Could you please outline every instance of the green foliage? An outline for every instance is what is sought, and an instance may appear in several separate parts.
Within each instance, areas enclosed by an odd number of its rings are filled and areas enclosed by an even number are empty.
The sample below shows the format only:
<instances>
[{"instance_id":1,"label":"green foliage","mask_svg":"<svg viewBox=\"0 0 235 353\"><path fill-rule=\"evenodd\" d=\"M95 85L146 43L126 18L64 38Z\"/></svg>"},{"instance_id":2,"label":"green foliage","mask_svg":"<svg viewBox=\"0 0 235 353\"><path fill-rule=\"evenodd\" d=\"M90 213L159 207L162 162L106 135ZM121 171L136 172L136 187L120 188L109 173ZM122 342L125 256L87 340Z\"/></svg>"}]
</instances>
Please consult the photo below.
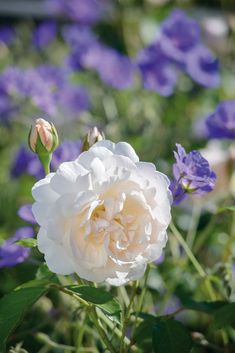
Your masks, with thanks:
<instances>
[{"instance_id":1,"label":"green foliage","mask_svg":"<svg viewBox=\"0 0 235 353\"><path fill-rule=\"evenodd\" d=\"M212 302L202 301L198 302L191 299L187 299L183 301L183 304L185 308L190 309L197 311L202 312L209 314L212 314L217 310L223 307L228 303L224 301L216 301Z\"/></svg>"},{"instance_id":2,"label":"green foliage","mask_svg":"<svg viewBox=\"0 0 235 353\"><path fill-rule=\"evenodd\" d=\"M136 330L134 338L134 342L145 352L166 353L189 353L193 345L193 342L189 331L183 324L176 320L167 316L157 317L151 316L153 315L149 315L146 319L140 323Z\"/></svg>"},{"instance_id":3,"label":"green foliage","mask_svg":"<svg viewBox=\"0 0 235 353\"><path fill-rule=\"evenodd\" d=\"M119 304L116 299L114 299L112 295L108 292L104 291L103 289L89 286L77 286L73 285L71 286L67 286L66 288L77 294L80 297L89 303L93 304L101 309L107 315L113 320L119 322L120 322L120 315L121 309Z\"/></svg>"},{"instance_id":4,"label":"green foliage","mask_svg":"<svg viewBox=\"0 0 235 353\"><path fill-rule=\"evenodd\" d=\"M15 242L15 244L25 247L29 248L33 248L37 246L37 240L32 238L25 238L27 239L23 239L19 241Z\"/></svg>"},{"instance_id":5,"label":"green foliage","mask_svg":"<svg viewBox=\"0 0 235 353\"><path fill-rule=\"evenodd\" d=\"M160 319L154 326L152 335L153 349L155 353L189 353L193 347L192 339L189 332L184 325L177 321L173 319L169 319L164 321Z\"/></svg>"},{"instance_id":6,"label":"green foliage","mask_svg":"<svg viewBox=\"0 0 235 353\"><path fill-rule=\"evenodd\" d=\"M234 302L226 305L217 310L214 315L214 320L213 325L215 329L221 329L227 326L231 326L235 325L235 302Z\"/></svg>"},{"instance_id":7,"label":"green foliage","mask_svg":"<svg viewBox=\"0 0 235 353\"><path fill-rule=\"evenodd\" d=\"M20 288L5 296L0 300L0 351L5 351L6 342L8 338L11 333L20 322L26 312L42 295L46 293L47 289L44 285L39 287Z\"/></svg>"}]
</instances>

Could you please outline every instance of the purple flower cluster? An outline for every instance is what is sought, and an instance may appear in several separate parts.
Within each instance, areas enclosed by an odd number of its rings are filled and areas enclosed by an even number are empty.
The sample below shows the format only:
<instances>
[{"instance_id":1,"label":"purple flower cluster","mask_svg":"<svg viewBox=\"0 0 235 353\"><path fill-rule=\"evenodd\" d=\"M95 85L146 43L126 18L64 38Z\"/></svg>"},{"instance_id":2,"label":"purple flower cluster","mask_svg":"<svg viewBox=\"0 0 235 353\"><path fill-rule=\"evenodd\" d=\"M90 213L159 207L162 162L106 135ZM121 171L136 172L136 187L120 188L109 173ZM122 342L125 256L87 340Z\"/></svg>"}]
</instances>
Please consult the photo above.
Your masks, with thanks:
<instances>
[{"instance_id":1,"label":"purple flower cluster","mask_svg":"<svg viewBox=\"0 0 235 353\"><path fill-rule=\"evenodd\" d=\"M47 0L47 5L50 11L51 12L60 15L64 15L73 20L82 24L87 25L91 25L95 23L100 20L103 14L104 8L104 1L96 0Z\"/></svg>"},{"instance_id":2,"label":"purple flower cluster","mask_svg":"<svg viewBox=\"0 0 235 353\"><path fill-rule=\"evenodd\" d=\"M176 162L173 166L173 171L174 179L171 184L171 189L173 196L174 200L174 204L177 204L184 200L187 194L191 194L202 195L212 191L215 185L216 179L216 175L210 168L208 161L197 151L192 151L187 154L184 148L180 144L176 144L177 150L174 154Z\"/></svg>"},{"instance_id":3,"label":"purple flower cluster","mask_svg":"<svg viewBox=\"0 0 235 353\"><path fill-rule=\"evenodd\" d=\"M44 21L39 24L33 32L32 37L32 42L34 46L38 49L43 49L48 46L51 42L53 42L56 36L57 32L57 26L55 21Z\"/></svg>"},{"instance_id":4,"label":"purple flower cluster","mask_svg":"<svg viewBox=\"0 0 235 353\"><path fill-rule=\"evenodd\" d=\"M1 25L3 26L0 26L0 46L2 42L3 43L6 45L9 45L14 41L15 37L15 32L13 28L9 26L5 25Z\"/></svg>"},{"instance_id":5,"label":"purple flower cluster","mask_svg":"<svg viewBox=\"0 0 235 353\"><path fill-rule=\"evenodd\" d=\"M208 116L205 122L207 130L208 136L209 138L228 139L235 139L235 100L229 100L222 102L219 104L214 112Z\"/></svg>"},{"instance_id":6,"label":"purple flower cluster","mask_svg":"<svg viewBox=\"0 0 235 353\"><path fill-rule=\"evenodd\" d=\"M17 241L27 238L32 238L35 234L34 230L32 227L37 224L34 217L32 213L32 204L26 204L21 206L18 212L18 216L23 220L31 224L32 226L25 226L18 229L12 237L4 241L0 248L0 267L11 267L23 262L27 259L31 252L31 249L16 244Z\"/></svg>"},{"instance_id":7,"label":"purple flower cluster","mask_svg":"<svg viewBox=\"0 0 235 353\"><path fill-rule=\"evenodd\" d=\"M40 162L37 156L30 151L26 146L22 145L19 149L12 164L11 171L11 175L15 178L19 177L24 174L28 174L33 176L37 179L41 179L44 175L44 172ZM53 154L51 165L51 170L55 171L62 162L73 160L77 158L81 151L81 141L65 141L60 144Z\"/></svg>"},{"instance_id":8,"label":"purple flower cluster","mask_svg":"<svg viewBox=\"0 0 235 353\"><path fill-rule=\"evenodd\" d=\"M145 88L151 90L155 91L164 96L170 95L173 91L176 81L176 70L181 70L185 72L196 82L206 87L211 88L215 87L219 85L219 68L218 61L211 51L203 45L201 39L200 28L196 21L190 18L182 10L175 10L170 15L162 24L160 30L160 34L158 40L154 43L140 52L137 58L137 62Z\"/></svg>"},{"instance_id":9,"label":"purple flower cluster","mask_svg":"<svg viewBox=\"0 0 235 353\"><path fill-rule=\"evenodd\" d=\"M34 231L32 227L20 227L15 233L12 237L6 240L1 244L0 249L0 268L5 267L11 267L23 262L30 254L31 250L28 248L23 247L14 243L18 241L26 238L30 238L34 236Z\"/></svg>"},{"instance_id":10,"label":"purple flower cluster","mask_svg":"<svg viewBox=\"0 0 235 353\"><path fill-rule=\"evenodd\" d=\"M21 99L30 99L31 104L38 109L39 112L54 117L61 111L67 113L71 118L75 118L83 111L88 109L89 105L89 97L87 93L83 88L70 84L68 75L68 71L64 68L48 65L44 65L31 69L24 70L14 67L8 67L0 76L0 101L2 100L0 107L0 114L1 120L6 120L6 112L7 114L17 107L17 103ZM23 108L23 104L17 108Z\"/></svg>"},{"instance_id":11,"label":"purple flower cluster","mask_svg":"<svg viewBox=\"0 0 235 353\"><path fill-rule=\"evenodd\" d=\"M130 87L133 82L134 71L135 67L131 60L126 56L119 53L115 50L108 47L99 41L91 30L87 27L76 25L66 26L63 33L66 42L71 46L71 52L66 60L68 67L73 70L90 69L96 71L102 81L111 86L117 89L124 89Z\"/></svg>"}]
</instances>

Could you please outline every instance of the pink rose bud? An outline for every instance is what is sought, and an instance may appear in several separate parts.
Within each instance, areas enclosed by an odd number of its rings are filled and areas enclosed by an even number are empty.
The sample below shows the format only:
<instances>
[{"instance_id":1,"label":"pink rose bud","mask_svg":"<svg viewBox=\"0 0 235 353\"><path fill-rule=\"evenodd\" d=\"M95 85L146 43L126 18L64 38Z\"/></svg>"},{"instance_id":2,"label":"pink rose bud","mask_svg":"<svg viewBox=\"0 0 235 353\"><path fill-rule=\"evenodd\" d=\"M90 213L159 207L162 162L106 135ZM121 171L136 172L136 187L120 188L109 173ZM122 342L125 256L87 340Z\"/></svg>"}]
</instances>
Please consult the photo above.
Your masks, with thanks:
<instances>
[{"instance_id":1,"label":"pink rose bud","mask_svg":"<svg viewBox=\"0 0 235 353\"><path fill-rule=\"evenodd\" d=\"M97 142L105 139L105 136L103 131L98 130L98 129L96 126L90 129L85 137L82 148L82 151L86 151L93 145Z\"/></svg>"},{"instance_id":2,"label":"pink rose bud","mask_svg":"<svg viewBox=\"0 0 235 353\"><path fill-rule=\"evenodd\" d=\"M32 151L38 154L47 153L52 153L58 145L58 135L53 123L49 123L49 122L41 118L37 119L35 125L31 127L29 135L29 146Z\"/></svg>"}]
</instances>

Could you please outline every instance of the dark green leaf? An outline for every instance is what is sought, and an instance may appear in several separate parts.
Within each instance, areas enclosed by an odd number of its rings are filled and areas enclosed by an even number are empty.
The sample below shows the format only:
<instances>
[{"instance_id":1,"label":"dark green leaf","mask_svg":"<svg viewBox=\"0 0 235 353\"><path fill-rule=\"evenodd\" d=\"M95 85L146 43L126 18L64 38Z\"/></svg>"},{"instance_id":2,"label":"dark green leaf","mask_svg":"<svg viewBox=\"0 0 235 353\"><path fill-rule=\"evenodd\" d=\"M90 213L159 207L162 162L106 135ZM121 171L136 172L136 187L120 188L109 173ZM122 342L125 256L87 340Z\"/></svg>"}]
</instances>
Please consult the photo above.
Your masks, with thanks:
<instances>
[{"instance_id":1,"label":"dark green leaf","mask_svg":"<svg viewBox=\"0 0 235 353\"><path fill-rule=\"evenodd\" d=\"M156 317L149 315L149 317L140 323L135 332L134 339L135 344L137 344L143 351L147 352L151 352L152 350L152 334L154 325L158 322Z\"/></svg>"},{"instance_id":2,"label":"dark green leaf","mask_svg":"<svg viewBox=\"0 0 235 353\"><path fill-rule=\"evenodd\" d=\"M202 301L195 301L191 299L184 299L186 300L182 300L182 303L185 308L190 309L197 311L204 312L208 314L212 314L217 310L227 304L227 302L223 301L216 301L212 302Z\"/></svg>"},{"instance_id":3,"label":"dark green leaf","mask_svg":"<svg viewBox=\"0 0 235 353\"><path fill-rule=\"evenodd\" d=\"M14 243L17 245L29 248L32 248L37 247L37 240L32 238L25 238L27 239L23 239L16 242Z\"/></svg>"},{"instance_id":4,"label":"dark green leaf","mask_svg":"<svg viewBox=\"0 0 235 353\"><path fill-rule=\"evenodd\" d=\"M152 335L152 339L153 349L155 353L189 353L191 350L193 345L191 336L187 329L179 322L173 319L169 319L165 321L160 320L154 325Z\"/></svg>"},{"instance_id":5,"label":"dark green leaf","mask_svg":"<svg viewBox=\"0 0 235 353\"><path fill-rule=\"evenodd\" d=\"M27 310L48 290L44 287L33 287L31 288L22 288L18 289L3 297L0 301L0 352L4 351L7 339L11 333L19 323Z\"/></svg>"},{"instance_id":6,"label":"dark green leaf","mask_svg":"<svg viewBox=\"0 0 235 353\"><path fill-rule=\"evenodd\" d=\"M102 309L107 315L112 317L118 321L120 321L120 311L121 311L119 303L113 297L110 293L102 289L89 286L77 286L73 285L71 286L67 286L66 288L74 292L89 303L93 304Z\"/></svg>"},{"instance_id":7,"label":"dark green leaf","mask_svg":"<svg viewBox=\"0 0 235 353\"><path fill-rule=\"evenodd\" d=\"M217 310L214 315L214 323L213 325L215 329L219 329L229 325L235 325L235 301L234 303L230 303Z\"/></svg>"}]
</instances>

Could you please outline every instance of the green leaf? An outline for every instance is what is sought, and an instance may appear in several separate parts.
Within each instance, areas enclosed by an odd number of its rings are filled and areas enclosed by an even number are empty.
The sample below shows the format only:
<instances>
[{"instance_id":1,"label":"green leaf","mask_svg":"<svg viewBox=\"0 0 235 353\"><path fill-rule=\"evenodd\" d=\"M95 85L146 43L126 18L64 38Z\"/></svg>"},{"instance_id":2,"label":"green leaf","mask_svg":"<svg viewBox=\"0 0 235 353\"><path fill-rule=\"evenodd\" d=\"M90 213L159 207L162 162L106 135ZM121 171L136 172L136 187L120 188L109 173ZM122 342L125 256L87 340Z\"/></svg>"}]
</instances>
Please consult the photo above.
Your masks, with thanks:
<instances>
[{"instance_id":1,"label":"green leaf","mask_svg":"<svg viewBox=\"0 0 235 353\"><path fill-rule=\"evenodd\" d=\"M32 238L27 238L20 240L14 243L17 245L24 246L22 247L32 248L37 247L37 240Z\"/></svg>"},{"instance_id":2,"label":"green leaf","mask_svg":"<svg viewBox=\"0 0 235 353\"><path fill-rule=\"evenodd\" d=\"M219 329L225 327L223 326L235 325L235 302L231 303L230 303L217 310L214 315L214 321L213 325L215 329Z\"/></svg>"},{"instance_id":3,"label":"green leaf","mask_svg":"<svg viewBox=\"0 0 235 353\"><path fill-rule=\"evenodd\" d=\"M219 208L217 212L217 213L221 213L226 211L230 211L235 212L235 206L227 206L225 207Z\"/></svg>"},{"instance_id":4,"label":"green leaf","mask_svg":"<svg viewBox=\"0 0 235 353\"><path fill-rule=\"evenodd\" d=\"M0 352L4 352L6 343L8 338L11 333L16 327L20 322L25 313L47 290L45 287L33 287L31 288L22 288L18 289L3 297L0 301Z\"/></svg>"},{"instance_id":5,"label":"green leaf","mask_svg":"<svg viewBox=\"0 0 235 353\"><path fill-rule=\"evenodd\" d=\"M184 299L186 300L182 300L182 303L185 308L190 309L197 311L204 312L208 314L214 314L215 311L227 304L227 302L223 301L216 301L212 302L202 301L195 301L191 299Z\"/></svg>"},{"instance_id":6,"label":"green leaf","mask_svg":"<svg viewBox=\"0 0 235 353\"><path fill-rule=\"evenodd\" d=\"M121 309L119 304L115 298L108 292L102 289L94 287L83 285L85 286L79 286L73 285L71 286L66 286L66 288L74 292L89 303L96 305L98 307L104 311L110 318L119 322L120 322L120 315Z\"/></svg>"},{"instance_id":7,"label":"green leaf","mask_svg":"<svg viewBox=\"0 0 235 353\"><path fill-rule=\"evenodd\" d=\"M145 352L151 352L152 350L152 337L153 327L157 324L158 320L157 318L153 316L148 314L149 317L140 323L137 328L135 332L134 338L134 342Z\"/></svg>"},{"instance_id":8,"label":"green leaf","mask_svg":"<svg viewBox=\"0 0 235 353\"><path fill-rule=\"evenodd\" d=\"M190 353L193 345L191 336L187 329L179 322L173 319L169 319L165 321L159 319L158 323L153 327L152 335L152 339L153 349L155 353Z\"/></svg>"}]
</instances>

